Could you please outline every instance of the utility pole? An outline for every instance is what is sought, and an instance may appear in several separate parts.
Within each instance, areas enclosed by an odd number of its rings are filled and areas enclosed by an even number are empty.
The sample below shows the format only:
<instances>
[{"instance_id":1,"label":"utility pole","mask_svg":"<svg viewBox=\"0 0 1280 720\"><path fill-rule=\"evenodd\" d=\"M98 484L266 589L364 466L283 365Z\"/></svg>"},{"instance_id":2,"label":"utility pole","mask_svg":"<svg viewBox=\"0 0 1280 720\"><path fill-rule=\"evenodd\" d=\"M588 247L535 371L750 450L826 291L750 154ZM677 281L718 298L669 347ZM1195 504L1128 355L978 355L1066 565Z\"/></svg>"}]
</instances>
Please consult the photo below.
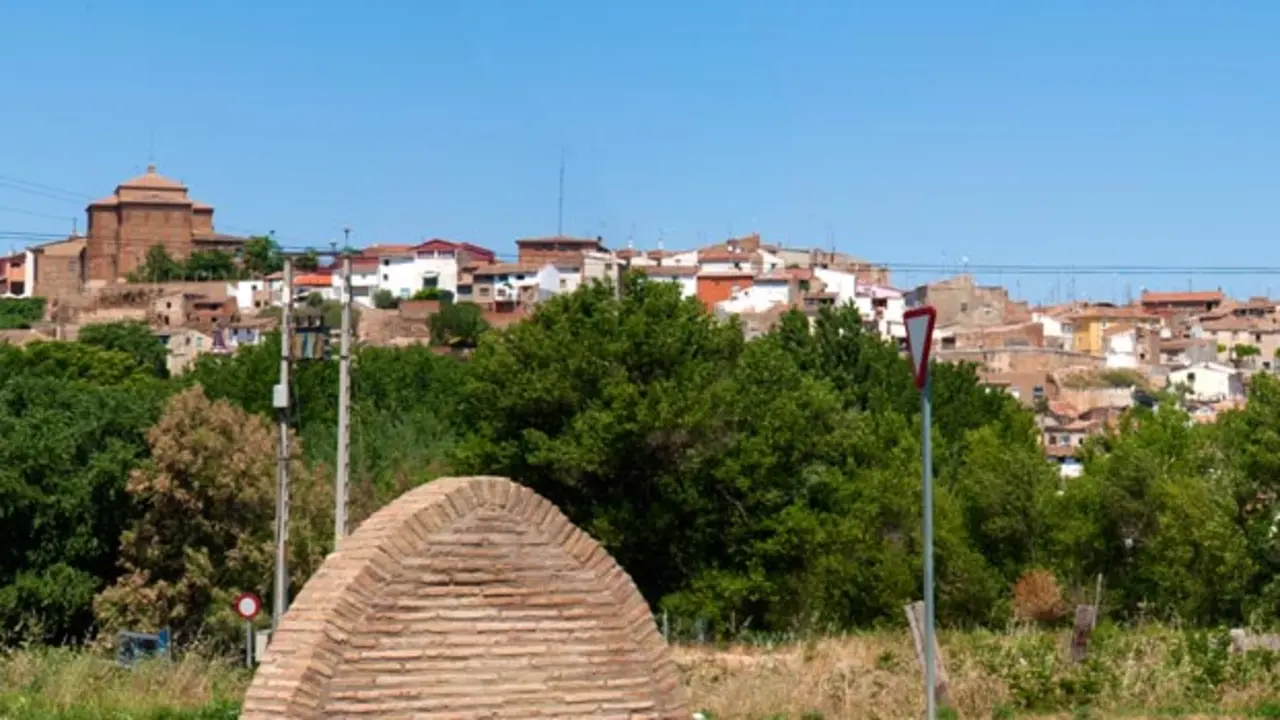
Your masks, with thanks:
<instances>
[{"instance_id":1,"label":"utility pole","mask_svg":"<svg viewBox=\"0 0 1280 720\"><path fill-rule=\"evenodd\" d=\"M557 230L557 237L563 237L564 184L565 174L565 161L564 152L562 148L559 172L558 205Z\"/></svg>"},{"instance_id":2,"label":"utility pole","mask_svg":"<svg viewBox=\"0 0 1280 720\"><path fill-rule=\"evenodd\" d=\"M291 331L293 292L292 261L285 257L283 269L281 337L281 360L279 374L279 384L274 387L273 404L278 416L277 485L275 537L275 570L272 621L272 631L276 629L287 608L288 584L287 549L290 505L289 498L289 430L290 370L292 335Z\"/></svg>"},{"instance_id":3,"label":"utility pole","mask_svg":"<svg viewBox=\"0 0 1280 720\"><path fill-rule=\"evenodd\" d=\"M347 520L350 465L349 447L350 441L350 406L351 394L350 381L351 343L352 261L349 254L343 253L342 260L341 335L340 341L337 455L335 477L335 551L347 531ZM349 228L343 231L349 236Z\"/></svg>"}]
</instances>

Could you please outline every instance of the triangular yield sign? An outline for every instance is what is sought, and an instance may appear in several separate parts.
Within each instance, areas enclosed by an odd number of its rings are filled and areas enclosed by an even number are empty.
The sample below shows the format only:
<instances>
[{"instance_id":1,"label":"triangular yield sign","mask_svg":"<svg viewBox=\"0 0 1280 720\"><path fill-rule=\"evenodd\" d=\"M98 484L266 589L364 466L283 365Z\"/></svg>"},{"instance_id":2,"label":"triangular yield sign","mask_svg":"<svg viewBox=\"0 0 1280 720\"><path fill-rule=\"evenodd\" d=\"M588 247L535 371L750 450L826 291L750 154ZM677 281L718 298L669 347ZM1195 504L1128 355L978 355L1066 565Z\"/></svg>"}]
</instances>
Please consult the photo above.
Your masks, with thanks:
<instances>
[{"instance_id":1,"label":"triangular yield sign","mask_svg":"<svg viewBox=\"0 0 1280 720\"><path fill-rule=\"evenodd\" d=\"M923 306L906 311L903 316L906 327L907 342L911 357L916 386L923 390L926 381L933 332L936 318L936 310L930 306Z\"/></svg>"}]
</instances>

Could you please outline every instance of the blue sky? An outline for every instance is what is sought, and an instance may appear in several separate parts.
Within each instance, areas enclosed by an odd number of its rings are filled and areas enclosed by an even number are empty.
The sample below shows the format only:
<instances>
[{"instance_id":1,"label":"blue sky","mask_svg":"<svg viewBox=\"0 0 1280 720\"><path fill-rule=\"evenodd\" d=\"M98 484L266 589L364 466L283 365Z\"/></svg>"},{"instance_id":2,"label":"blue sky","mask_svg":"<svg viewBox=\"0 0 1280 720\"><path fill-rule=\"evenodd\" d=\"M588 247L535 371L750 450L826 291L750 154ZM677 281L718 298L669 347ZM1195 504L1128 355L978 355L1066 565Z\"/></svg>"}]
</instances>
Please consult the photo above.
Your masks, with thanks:
<instances>
[{"instance_id":1,"label":"blue sky","mask_svg":"<svg viewBox=\"0 0 1280 720\"><path fill-rule=\"evenodd\" d=\"M438 236L477 242L508 253L515 237L556 232L559 157L566 157L565 233L605 235L612 246L695 245L754 230L786 245L828 245L882 262L1067 265L1280 266L1280 42L1280 3L1075 0L1069 3L780 1L382 0L374 3L120 0L9 0L0 8L0 175L97 196L146 166L151 150L161 171L188 182L195 197L217 206L217 227L230 232L273 230L292 243L324 245L349 224L360 244ZM1097 297L1146 286L1172 289L1222 285L1239 295L1280 290L1280 275L1216 278L1201 276L1078 276L1075 294ZM83 204L36 196L0 184L0 231L64 232ZM1036 301L1066 296L1070 275L985 275ZM910 286L940 272L895 273L896 283Z\"/></svg>"}]
</instances>

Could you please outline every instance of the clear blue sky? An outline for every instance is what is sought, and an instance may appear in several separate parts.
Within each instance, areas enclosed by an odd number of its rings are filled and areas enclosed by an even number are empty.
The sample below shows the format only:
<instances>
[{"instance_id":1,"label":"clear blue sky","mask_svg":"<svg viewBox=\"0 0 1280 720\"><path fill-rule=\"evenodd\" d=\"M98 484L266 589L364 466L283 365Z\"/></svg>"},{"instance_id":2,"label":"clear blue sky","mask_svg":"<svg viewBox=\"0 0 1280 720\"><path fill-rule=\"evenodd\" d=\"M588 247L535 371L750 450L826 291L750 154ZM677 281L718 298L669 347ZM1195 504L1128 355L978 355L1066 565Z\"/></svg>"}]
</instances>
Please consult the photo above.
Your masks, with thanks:
<instances>
[{"instance_id":1,"label":"clear blue sky","mask_svg":"<svg viewBox=\"0 0 1280 720\"><path fill-rule=\"evenodd\" d=\"M8 0L0 9L0 174L98 196L146 166L152 143L159 170L188 182L195 197L217 206L216 223L224 231L275 231L290 242L324 244L349 223L359 244L434 236L470 240L510 253L514 237L555 233L559 156L567 157L565 231L651 248L661 231L668 247L691 246L754 230L788 245L828 244L880 262L1065 264L1280 265L1280 3L1183 1L961 2L752 1L386 0L375 2ZM56 216L82 215L83 206L0 188L0 206ZM1108 278L1077 278L1077 295L1123 293L1124 283L1185 289L1189 278ZM65 231L70 222L0 209L0 230ZM1280 290L1280 277L1192 278L1197 286L1222 284L1239 294ZM1040 301L1053 291L1053 276L987 277ZM894 277L903 286L926 279L918 272Z\"/></svg>"}]
</instances>

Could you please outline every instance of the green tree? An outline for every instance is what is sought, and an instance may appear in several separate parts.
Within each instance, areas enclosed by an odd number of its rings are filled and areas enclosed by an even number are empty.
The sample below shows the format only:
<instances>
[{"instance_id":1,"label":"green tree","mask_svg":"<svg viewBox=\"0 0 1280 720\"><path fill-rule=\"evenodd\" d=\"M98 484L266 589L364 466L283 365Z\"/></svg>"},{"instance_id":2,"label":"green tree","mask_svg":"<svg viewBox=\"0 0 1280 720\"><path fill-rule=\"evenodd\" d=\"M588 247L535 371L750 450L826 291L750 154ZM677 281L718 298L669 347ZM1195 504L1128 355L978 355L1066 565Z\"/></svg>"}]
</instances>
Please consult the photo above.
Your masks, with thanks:
<instances>
[{"instance_id":1,"label":"green tree","mask_svg":"<svg viewBox=\"0 0 1280 720\"><path fill-rule=\"evenodd\" d=\"M168 377L167 362L168 352L157 336L153 333L148 325L142 322L118 322L86 325L80 329L77 339L80 343L125 353L133 358L136 364L161 378Z\"/></svg>"},{"instance_id":2,"label":"green tree","mask_svg":"<svg viewBox=\"0 0 1280 720\"><path fill-rule=\"evenodd\" d=\"M242 271L236 264L234 256L227 252L216 250L194 251L181 265L181 273L184 279L195 281L233 280L241 277Z\"/></svg>"},{"instance_id":3,"label":"green tree","mask_svg":"<svg viewBox=\"0 0 1280 720\"><path fill-rule=\"evenodd\" d=\"M124 490L127 475L146 454L144 431L154 422L167 387L125 354L78 343L48 343L19 348L0 345L0 504L0 644L24 640L69 641L85 638L92 620L90 603L93 593L115 577L116 539L129 519L130 504Z\"/></svg>"},{"instance_id":4,"label":"green tree","mask_svg":"<svg viewBox=\"0 0 1280 720\"><path fill-rule=\"evenodd\" d=\"M15 329L28 329L43 319L46 306L45 298L1 298L0 303L0 330Z\"/></svg>"},{"instance_id":5,"label":"green tree","mask_svg":"<svg viewBox=\"0 0 1280 720\"><path fill-rule=\"evenodd\" d=\"M293 265L296 270L304 272L311 272L317 269L319 265L319 257L317 252L313 249L307 249L302 255L298 256L293 259Z\"/></svg>"},{"instance_id":6,"label":"green tree","mask_svg":"<svg viewBox=\"0 0 1280 720\"><path fill-rule=\"evenodd\" d=\"M175 260L162 245L155 245L150 248L142 264L137 267L133 272L128 274L128 279L132 282L151 282L156 283L177 281L185 279L185 269L182 264Z\"/></svg>"},{"instance_id":7,"label":"green tree","mask_svg":"<svg viewBox=\"0 0 1280 720\"><path fill-rule=\"evenodd\" d=\"M456 303L448 302L442 304L439 310L430 317L429 321L432 343L447 346L474 348L480 337L489 327L481 308L473 303Z\"/></svg>"},{"instance_id":8,"label":"green tree","mask_svg":"<svg viewBox=\"0 0 1280 720\"><path fill-rule=\"evenodd\" d=\"M252 236L243 244L241 261L244 271L251 277L261 278L283 270L283 256L279 245L271 236Z\"/></svg>"},{"instance_id":9,"label":"green tree","mask_svg":"<svg viewBox=\"0 0 1280 720\"><path fill-rule=\"evenodd\" d=\"M385 289L381 289L374 292L373 299L375 308L383 310L396 309L399 304L399 299L391 292Z\"/></svg>"},{"instance_id":10,"label":"green tree","mask_svg":"<svg viewBox=\"0 0 1280 720\"><path fill-rule=\"evenodd\" d=\"M152 630L170 627L179 641L192 639L199 632L230 647L241 638L242 621L233 613L232 600L240 592L249 591L267 597L273 559L273 514L275 490L275 431L266 420L225 403L209 401L199 387L191 387L171 398L158 424L147 433L152 457L132 473L128 486L129 497L143 510L121 537L121 568L124 574L93 603L99 626L107 632L125 629ZM296 460L291 470L290 567L293 587L300 587L321 562L329 548L332 515L329 485Z\"/></svg>"}]
</instances>

